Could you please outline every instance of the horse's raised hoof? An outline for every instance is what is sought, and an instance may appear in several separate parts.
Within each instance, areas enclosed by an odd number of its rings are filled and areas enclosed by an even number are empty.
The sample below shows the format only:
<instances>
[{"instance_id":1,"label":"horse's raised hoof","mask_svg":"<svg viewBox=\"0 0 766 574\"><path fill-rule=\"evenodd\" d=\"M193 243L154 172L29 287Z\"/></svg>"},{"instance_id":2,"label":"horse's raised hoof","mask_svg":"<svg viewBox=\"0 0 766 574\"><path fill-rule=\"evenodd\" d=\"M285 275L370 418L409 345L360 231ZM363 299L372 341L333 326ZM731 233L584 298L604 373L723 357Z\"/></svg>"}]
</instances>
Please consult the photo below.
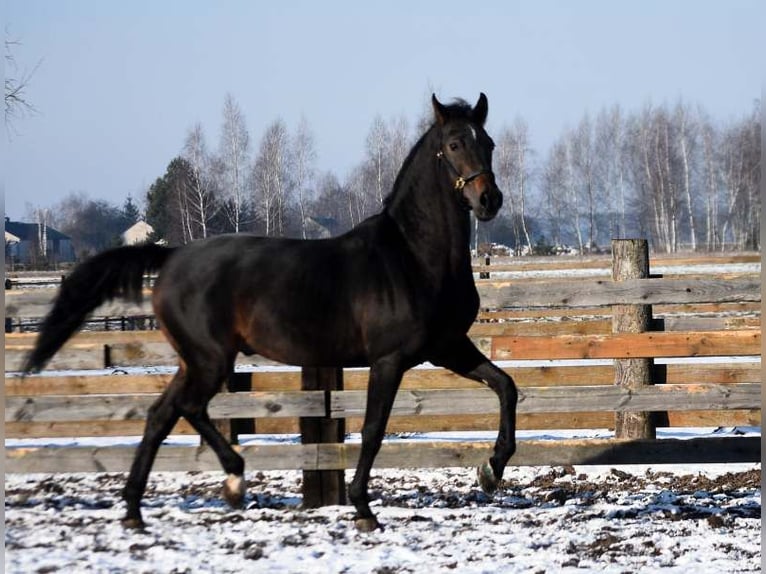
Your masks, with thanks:
<instances>
[{"instance_id":1,"label":"horse's raised hoof","mask_svg":"<svg viewBox=\"0 0 766 574\"><path fill-rule=\"evenodd\" d=\"M121 520L122 525L125 529L134 530L144 530L146 526L143 520L139 517L126 517Z\"/></svg>"},{"instance_id":2,"label":"horse's raised hoof","mask_svg":"<svg viewBox=\"0 0 766 574\"><path fill-rule=\"evenodd\" d=\"M497 489L499 481L495 476L494 472L491 466L487 461L478 467L477 472L477 476L480 487L484 493L490 495L494 493Z\"/></svg>"},{"instance_id":3,"label":"horse's raised hoof","mask_svg":"<svg viewBox=\"0 0 766 574\"><path fill-rule=\"evenodd\" d=\"M377 529L384 530L380 524L374 516L373 517L363 518L355 518L355 525L356 529L360 532L367 533L375 531Z\"/></svg>"},{"instance_id":4,"label":"horse's raised hoof","mask_svg":"<svg viewBox=\"0 0 766 574\"><path fill-rule=\"evenodd\" d=\"M246 492L246 484L241 475L230 474L223 483L222 496L232 508L239 508L242 506Z\"/></svg>"}]
</instances>

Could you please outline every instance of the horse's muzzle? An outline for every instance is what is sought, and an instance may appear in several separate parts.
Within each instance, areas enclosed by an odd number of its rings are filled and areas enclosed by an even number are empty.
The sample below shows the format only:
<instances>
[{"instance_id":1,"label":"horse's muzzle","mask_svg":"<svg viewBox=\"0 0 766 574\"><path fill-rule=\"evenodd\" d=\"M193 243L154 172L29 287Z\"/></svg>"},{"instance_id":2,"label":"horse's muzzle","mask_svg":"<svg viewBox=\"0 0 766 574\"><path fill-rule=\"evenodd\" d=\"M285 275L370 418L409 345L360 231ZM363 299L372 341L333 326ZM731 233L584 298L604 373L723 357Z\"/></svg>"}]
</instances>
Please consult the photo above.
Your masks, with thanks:
<instances>
[{"instance_id":1,"label":"horse's muzzle","mask_svg":"<svg viewBox=\"0 0 766 574\"><path fill-rule=\"evenodd\" d=\"M483 191L479 197L478 205L473 206L474 212L477 218L482 221L487 221L492 219L496 216L503 204L503 196L499 189L493 185Z\"/></svg>"}]
</instances>

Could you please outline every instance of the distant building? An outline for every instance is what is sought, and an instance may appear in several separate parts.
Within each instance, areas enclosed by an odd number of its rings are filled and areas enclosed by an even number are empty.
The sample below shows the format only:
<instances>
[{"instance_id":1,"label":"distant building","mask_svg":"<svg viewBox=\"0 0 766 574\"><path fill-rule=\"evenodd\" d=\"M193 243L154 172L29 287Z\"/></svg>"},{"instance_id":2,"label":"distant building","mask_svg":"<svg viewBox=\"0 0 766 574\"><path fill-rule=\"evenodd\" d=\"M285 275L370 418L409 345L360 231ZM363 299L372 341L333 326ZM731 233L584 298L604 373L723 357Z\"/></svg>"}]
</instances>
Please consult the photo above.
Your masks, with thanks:
<instances>
[{"instance_id":1,"label":"distant building","mask_svg":"<svg viewBox=\"0 0 766 574\"><path fill-rule=\"evenodd\" d=\"M144 221L139 221L121 234L123 244L128 245L140 244L146 242L154 231L153 227Z\"/></svg>"},{"instance_id":2,"label":"distant building","mask_svg":"<svg viewBox=\"0 0 766 574\"><path fill-rule=\"evenodd\" d=\"M70 237L48 226L35 223L14 222L5 217L5 254L6 266L11 268L16 264L44 266L75 262L76 258L75 253Z\"/></svg>"}]
</instances>

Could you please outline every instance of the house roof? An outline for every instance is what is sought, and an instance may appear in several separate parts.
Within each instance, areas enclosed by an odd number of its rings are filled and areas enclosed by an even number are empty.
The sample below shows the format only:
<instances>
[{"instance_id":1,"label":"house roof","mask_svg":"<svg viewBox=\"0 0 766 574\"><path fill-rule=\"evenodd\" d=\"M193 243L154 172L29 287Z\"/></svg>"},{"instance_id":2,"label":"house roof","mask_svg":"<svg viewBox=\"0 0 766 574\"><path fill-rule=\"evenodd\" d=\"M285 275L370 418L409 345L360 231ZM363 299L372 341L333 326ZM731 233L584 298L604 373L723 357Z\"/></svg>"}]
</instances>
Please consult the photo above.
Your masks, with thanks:
<instances>
[{"instance_id":1,"label":"house roof","mask_svg":"<svg viewBox=\"0 0 766 574\"><path fill-rule=\"evenodd\" d=\"M5 220L5 229L6 233L10 233L22 241L29 241L37 239L39 232L39 224L35 223L14 222ZM70 240L70 237L46 225L46 234L49 241L64 240Z\"/></svg>"}]
</instances>

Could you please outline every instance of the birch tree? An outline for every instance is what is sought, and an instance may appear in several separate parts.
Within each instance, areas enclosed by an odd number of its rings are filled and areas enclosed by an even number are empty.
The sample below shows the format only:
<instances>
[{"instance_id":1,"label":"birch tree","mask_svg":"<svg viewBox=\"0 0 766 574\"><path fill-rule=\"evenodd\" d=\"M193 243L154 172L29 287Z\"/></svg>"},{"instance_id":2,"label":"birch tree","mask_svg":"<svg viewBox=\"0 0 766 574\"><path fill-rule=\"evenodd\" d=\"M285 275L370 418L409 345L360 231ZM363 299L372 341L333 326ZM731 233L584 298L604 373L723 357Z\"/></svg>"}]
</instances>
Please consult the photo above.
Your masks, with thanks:
<instances>
[{"instance_id":1,"label":"birch tree","mask_svg":"<svg viewBox=\"0 0 766 574\"><path fill-rule=\"evenodd\" d=\"M531 172L529 157L531 152L528 125L522 118L517 117L512 127L506 127L501 130L495 153L495 171L500 183L500 188L504 190L509 204L511 215L511 227L513 231L516 247L520 254L522 245L526 245L526 251L531 253L532 243L527 223L527 206L528 184Z\"/></svg>"},{"instance_id":2,"label":"birch tree","mask_svg":"<svg viewBox=\"0 0 766 574\"><path fill-rule=\"evenodd\" d=\"M722 161L723 185L727 212L722 232L724 241L728 238L739 249L760 249L760 219L761 205L760 182L761 126L757 109L750 116L725 129L722 138Z\"/></svg>"},{"instance_id":3,"label":"birch tree","mask_svg":"<svg viewBox=\"0 0 766 574\"><path fill-rule=\"evenodd\" d=\"M620 107L616 105L610 108L603 108L597 116L594 128L594 160L595 178L601 210L607 217L610 237L625 237L627 228L627 193L625 152L626 148L624 119Z\"/></svg>"},{"instance_id":4,"label":"birch tree","mask_svg":"<svg viewBox=\"0 0 766 574\"><path fill-rule=\"evenodd\" d=\"M223 204L226 215L232 229L235 233L239 232L245 222L244 218L247 211L247 199L246 186L250 147L250 140L243 112L231 94L227 94L224 101L223 118L219 148L220 163L221 189L224 202Z\"/></svg>"},{"instance_id":5,"label":"birch tree","mask_svg":"<svg viewBox=\"0 0 766 574\"><path fill-rule=\"evenodd\" d=\"M599 207L595 167L595 156L593 146L593 131L590 117L586 114L579 123L575 131L571 133L571 153L572 167L574 172L576 189L575 193L579 195L587 210L588 243L585 247L590 251L597 247L598 241L598 230L597 211Z\"/></svg>"},{"instance_id":6,"label":"birch tree","mask_svg":"<svg viewBox=\"0 0 766 574\"><path fill-rule=\"evenodd\" d=\"M718 145L718 135L710 120L706 118L701 121L701 142L703 153L704 195L705 209L705 246L708 251L716 250L722 243L719 224L720 220L719 209L720 202L718 162L716 160Z\"/></svg>"},{"instance_id":7,"label":"birch tree","mask_svg":"<svg viewBox=\"0 0 766 574\"><path fill-rule=\"evenodd\" d=\"M204 238L208 237L209 231L209 224L216 212L218 207L216 203L214 181L211 165L211 159L207 149L203 130L201 124L197 123L188 131L183 151L183 156L188 162L193 176L190 180L189 184L187 203L189 227L191 233L197 233L199 237Z\"/></svg>"},{"instance_id":8,"label":"birch tree","mask_svg":"<svg viewBox=\"0 0 766 574\"><path fill-rule=\"evenodd\" d=\"M563 223L566 217L562 190L564 186L563 181L565 168L564 163L565 159L562 153L562 147L558 141L551 148L542 166L540 181L540 185L542 196L542 209L553 247L563 246L565 240L563 232ZM500 146L495 151L496 157Z\"/></svg>"},{"instance_id":9,"label":"birch tree","mask_svg":"<svg viewBox=\"0 0 766 574\"><path fill-rule=\"evenodd\" d=\"M370 179L376 200L379 206L383 204L383 199L387 193L387 169L386 160L389 135L387 127L381 116L377 115L374 119L366 140L368 169L370 174Z\"/></svg>"},{"instance_id":10,"label":"birch tree","mask_svg":"<svg viewBox=\"0 0 766 574\"><path fill-rule=\"evenodd\" d=\"M292 150L291 157L293 182L297 199L297 205L299 213L301 234L302 238L307 238L307 227L308 207L312 199L312 185L315 172L314 166L317 155L315 147L314 136L305 117L302 117L292 141Z\"/></svg>"},{"instance_id":11,"label":"birch tree","mask_svg":"<svg viewBox=\"0 0 766 574\"><path fill-rule=\"evenodd\" d=\"M261 141L252 171L252 180L256 213L263 225L265 236L280 236L284 235L289 186L289 179L288 168L289 164L288 149L289 142L286 126L282 120L276 120L267 129Z\"/></svg>"},{"instance_id":12,"label":"birch tree","mask_svg":"<svg viewBox=\"0 0 766 574\"><path fill-rule=\"evenodd\" d=\"M676 125L677 143L677 151L680 159L681 183L685 200L688 221L690 245L693 252L697 250L697 244L694 195L692 189L692 172L694 159L693 155L697 144L697 127L686 105L679 101L675 109L674 121Z\"/></svg>"},{"instance_id":13,"label":"birch tree","mask_svg":"<svg viewBox=\"0 0 766 574\"><path fill-rule=\"evenodd\" d=\"M381 207L385 198L392 190L398 173L410 147L409 128L407 120L402 115L385 122L379 114L374 120L366 138L365 187L373 195L377 208Z\"/></svg>"}]
</instances>

